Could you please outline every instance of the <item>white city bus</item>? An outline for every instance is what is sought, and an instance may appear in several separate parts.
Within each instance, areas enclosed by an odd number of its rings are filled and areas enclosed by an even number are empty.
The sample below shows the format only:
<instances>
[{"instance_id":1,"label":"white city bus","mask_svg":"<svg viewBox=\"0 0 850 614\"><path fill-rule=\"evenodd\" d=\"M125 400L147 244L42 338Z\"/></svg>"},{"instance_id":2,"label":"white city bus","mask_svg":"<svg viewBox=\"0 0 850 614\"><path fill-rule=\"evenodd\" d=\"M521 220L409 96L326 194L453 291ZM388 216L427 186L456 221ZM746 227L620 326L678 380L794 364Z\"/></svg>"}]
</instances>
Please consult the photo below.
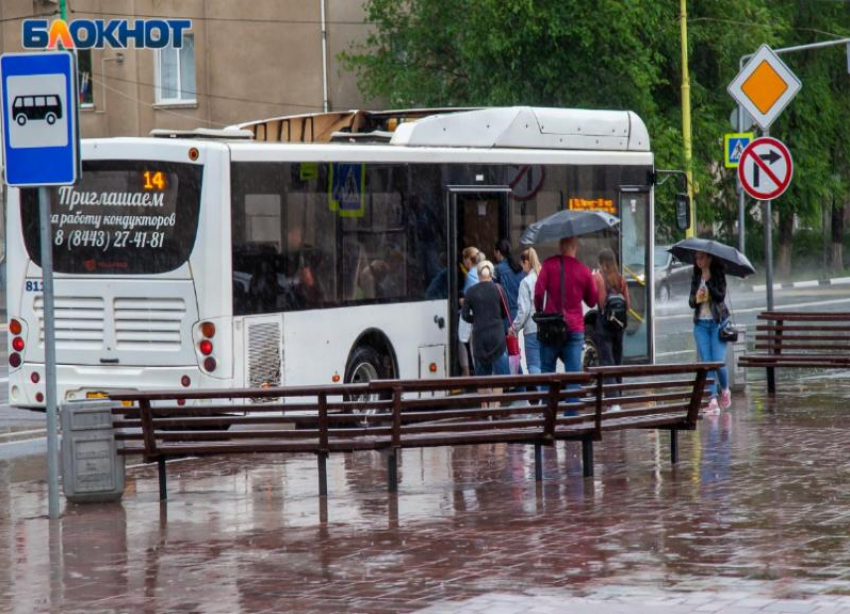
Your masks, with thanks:
<instances>
[{"instance_id":1,"label":"white city bus","mask_svg":"<svg viewBox=\"0 0 850 614\"><path fill-rule=\"evenodd\" d=\"M518 252L520 235L529 223L563 208L603 209L621 217L620 228L583 239L580 257L593 266L599 248L610 245L619 254L630 285L633 308L624 348L627 362L652 362L654 353L652 324L653 160L646 127L634 113L518 107L457 111L350 114L348 126L319 143L293 133L294 127L316 126L322 116L268 119L216 134L84 140L82 147L83 175L77 186L54 189L52 205L59 402L96 397L114 389L229 388L363 381L378 377L426 378L457 374L458 289L463 284L459 253L471 244L490 254L497 240L506 236ZM36 190L11 190L8 206L9 397L13 406L44 407L43 309ZM542 246L543 257L556 246Z\"/></svg>"}]
</instances>

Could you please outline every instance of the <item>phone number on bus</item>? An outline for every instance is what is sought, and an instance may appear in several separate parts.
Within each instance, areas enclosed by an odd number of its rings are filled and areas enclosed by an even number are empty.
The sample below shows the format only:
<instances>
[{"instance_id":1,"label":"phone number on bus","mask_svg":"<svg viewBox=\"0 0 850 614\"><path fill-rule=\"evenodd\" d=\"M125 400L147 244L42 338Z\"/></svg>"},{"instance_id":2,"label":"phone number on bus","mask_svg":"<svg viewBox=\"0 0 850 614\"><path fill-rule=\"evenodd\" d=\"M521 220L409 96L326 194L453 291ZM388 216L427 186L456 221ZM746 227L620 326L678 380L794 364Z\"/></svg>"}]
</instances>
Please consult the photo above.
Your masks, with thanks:
<instances>
[{"instance_id":1,"label":"phone number on bus","mask_svg":"<svg viewBox=\"0 0 850 614\"><path fill-rule=\"evenodd\" d=\"M54 245L59 246L66 245L69 252L77 247L90 247L101 248L105 252L112 248L116 249L134 247L138 249L149 248L157 249L163 247L165 236L165 232L128 231L76 230L69 232L66 237L65 231L61 229L54 232Z\"/></svg>"}]
</instances>

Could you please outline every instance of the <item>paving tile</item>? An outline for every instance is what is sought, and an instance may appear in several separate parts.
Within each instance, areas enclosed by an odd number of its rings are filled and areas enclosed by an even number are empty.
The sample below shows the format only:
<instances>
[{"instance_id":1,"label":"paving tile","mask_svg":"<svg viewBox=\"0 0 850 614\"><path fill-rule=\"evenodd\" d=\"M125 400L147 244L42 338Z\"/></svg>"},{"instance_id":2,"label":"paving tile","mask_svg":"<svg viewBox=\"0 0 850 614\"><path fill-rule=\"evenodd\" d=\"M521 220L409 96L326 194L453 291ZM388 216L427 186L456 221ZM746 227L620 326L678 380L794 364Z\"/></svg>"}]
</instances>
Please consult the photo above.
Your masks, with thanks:
<instances>
[{"instance_id":1,"label":"paving tile","mask_svg":"<svg viewBox=\"0 0 850 614\"><path fill-rule=\"evenodd\" d=\"M850 377L783 392L781 406L766 410L758 389L751 391L749 404L701 421L697 431L680 435L680 463L673 468L666 459L668 439L650 432L624 432L595 446L596 477L581 478L579 446L559 445L544 451L545 482L533 484L533 449L504 445L404 451L399 465L403 484L397 498L386 495L384 458L371 452L331 456L328 465L331 493L323 507L316 495L316 462L311 456L253 456L183 461L169 467L169 503L159 506L155 467L130 470L128 493L120 505L69 506L53 532L44 517L46 493L44 481L11 481L9 467L0 462L0 611L125 612L247 612L286 611L344 614L361 612L511 614L554 614L568 607L607 614L850 614L850 464L846 452L850 382Z\"/></svg>"}]
</instances>

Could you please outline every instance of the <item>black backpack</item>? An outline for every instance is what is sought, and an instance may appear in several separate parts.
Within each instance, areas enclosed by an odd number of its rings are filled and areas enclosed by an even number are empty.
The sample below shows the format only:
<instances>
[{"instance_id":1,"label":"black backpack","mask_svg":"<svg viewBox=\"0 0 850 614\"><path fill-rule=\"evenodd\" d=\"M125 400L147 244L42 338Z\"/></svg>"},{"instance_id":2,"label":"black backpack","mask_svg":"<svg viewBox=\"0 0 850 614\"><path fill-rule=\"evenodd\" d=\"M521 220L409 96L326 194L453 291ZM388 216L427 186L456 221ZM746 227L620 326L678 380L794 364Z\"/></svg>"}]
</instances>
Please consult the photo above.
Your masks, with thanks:
<instances>
[{"instance_id":1,"label":"black backpack","mask_svg":"<svg viewBox=\"0 0 850 614\"><path fill-rule=\"evenodd\" d=\"M605 302L602 308L603 325L611 332L621 332L626 329L628 322L628 312L626 300L622 293L611 288L606 288L607 294Z\"/></svg>"}]
</instances>

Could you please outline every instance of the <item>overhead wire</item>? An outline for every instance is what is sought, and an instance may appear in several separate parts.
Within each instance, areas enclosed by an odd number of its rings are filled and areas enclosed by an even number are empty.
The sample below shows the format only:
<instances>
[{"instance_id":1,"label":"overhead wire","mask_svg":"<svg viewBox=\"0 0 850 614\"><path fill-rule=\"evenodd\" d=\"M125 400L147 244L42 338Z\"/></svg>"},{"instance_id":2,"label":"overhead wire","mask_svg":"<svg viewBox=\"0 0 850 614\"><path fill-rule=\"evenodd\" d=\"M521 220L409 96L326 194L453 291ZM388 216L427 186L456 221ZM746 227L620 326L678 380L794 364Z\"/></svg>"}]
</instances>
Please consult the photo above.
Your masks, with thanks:
<instances>
[{"instance_id":1,"label":"overhead wire","mask_svg":"<svg viewBox=\"0 0 850 614\"><path fill-rule=\"evenodd\" d=\"M309 109L323 109L322 105L318 104L309 104L281 101L274 102L270 101L243 98L216 94L204 93L188 90L180 90L180 94L191 94L202 97L239 102L267 105L271 106L294 107ZM157 88L161 86L155 84L98 73L92 72L92 77L98 77L103 80L119 81L125 83L147 87ZM167 88L170 90L176 89L174 88Z\"/></svg>"},{"instance_id":2,"label":"overhead wire","mask_svg":"<svg viewBox=\"0 0 850 614\"><path fill-rule=\"evenodd\" d=\"M137 13L120 13L105 11L80 10L70 9L71 14L93 15L128 18L157 19L189 19L195 21L228 22L263 23L274 23L300 25L321 25L322 21L318 19L292 19L270 18L223 17L180 15L156 15ZM369 22L363 21L331 20L325 20L326 25L346 25L369 26L374 25Z\"/></svg>"},{"instance_id":3,"label":"overhead wire","mask_svg":"<svg viewBox=\"0 0 850 614\"><path fill-rule=\"evenodd\" d=\"M10 17L0 18L0 23L10 22L15 21L21 21L29 19L35 19L40 18L51 17L59 14L58 10L50 13L37 14L33 15L23 15L14 17Z\"/></svg>"},{"instance_id":4,"label":"overhead wire","mask_svg":"<svg viewBox=\"0 0 850 614\"><path fill-rule=\"evenodd\" d=\"M155 108L157 112L192 121L204 123L214 127L223 128L227 126L226 124L211 121L195 116L177 112L171 109L165 108L157 104L142 100L109 85L99 79L92 77L92 82L107 90L116 94L124 98L151 108Z\"/></svg>"}]
</instances>

